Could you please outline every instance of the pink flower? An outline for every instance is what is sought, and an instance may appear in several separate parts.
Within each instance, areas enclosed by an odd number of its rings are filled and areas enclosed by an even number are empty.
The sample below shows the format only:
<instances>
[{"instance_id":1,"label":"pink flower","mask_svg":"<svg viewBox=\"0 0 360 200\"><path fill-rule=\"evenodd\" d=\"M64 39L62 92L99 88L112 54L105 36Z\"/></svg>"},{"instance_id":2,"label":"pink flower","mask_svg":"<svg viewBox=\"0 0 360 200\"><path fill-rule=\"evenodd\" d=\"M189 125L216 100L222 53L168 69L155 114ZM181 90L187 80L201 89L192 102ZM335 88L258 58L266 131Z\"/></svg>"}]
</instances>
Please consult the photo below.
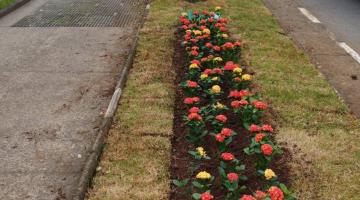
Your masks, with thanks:
<instances>
[{"instance_id":1,"label":"pink flower","mask_svg":"<svg viewBox=\"0 0 360 200\"><path fill-rule=\"evenodd\" d=\"M253 124L250 126L250 132L258 132L262 130L262 128L257 125Z\"/></svg>"},{"instance_id":2,"label":"pink flower","mask_svg":"<svg viewBox=\"0 0 360 200\"><path fill-rule=\"evenodd\" d=\"M238 177L239 179L238 174L234 173L230 173L228 174L227 175L228 179L231 183L232 182L238 181Z\"/></svg>"},{"instance_id":3,"label":"pink flower","mask_svg":"<svg viewBox=\"0 0 360 200\"><path fill-rule=\"evenodd\" d=\"M221 154L221 158L226 161L231 161L235 158L233 154L231 153L229 153L225 152Z\"/></svg>"},{"instance_id":4,"label":"pink flower","mask_svg":"<svg viewBox=\"0 0 360 200\"><path fill-rule=\"evenodd\" d=\"M200 197L201 197L201 200L210 200L214 198L209 192L204 192L206 193L202 193Z\"/></svg>"},{"instance_id":5,"label":"pink flower","mask_svg":"<svg viewBox=\"0 0 360 200\"><path fill-rule=\"evenodd\" d=\"M273 132L273 129L271 125L265 124L262 126L262 130L264 131Z\"/></svg>"}]
</instances>

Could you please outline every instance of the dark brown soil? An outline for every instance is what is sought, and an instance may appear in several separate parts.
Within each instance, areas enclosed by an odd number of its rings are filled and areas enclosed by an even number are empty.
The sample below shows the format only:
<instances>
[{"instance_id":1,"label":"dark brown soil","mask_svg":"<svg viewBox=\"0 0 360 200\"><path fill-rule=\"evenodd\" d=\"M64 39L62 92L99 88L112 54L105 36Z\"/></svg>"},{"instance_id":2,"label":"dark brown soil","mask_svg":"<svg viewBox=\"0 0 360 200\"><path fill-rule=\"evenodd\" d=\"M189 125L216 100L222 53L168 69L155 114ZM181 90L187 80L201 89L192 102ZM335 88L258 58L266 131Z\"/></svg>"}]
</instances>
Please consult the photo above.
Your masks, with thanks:
<instances>
[{"instance_id":1,"label":"dark brown soil","mask_svg":"<svg viewBox=\"0 0 360 200\"><path fill-rule=\"evenodd\" d=\"M172 143L170 174L172 180L177 179L181 180L195 177L197 172L205 170L216 177L220 177L218 171L219 159L212 159L208 161L201 161L201 167L193 172L191 170L192 163L196 161L188 154L188 150L193 150L196 148L189 142L185 139L186 129L183 119L183 115L187 113L186 107L183 103L184 96L182 90L179 86L179 83L184 81L185 73L187 69L186 53L184 48L180 44L180 40L174 43L174 51L172 67L176 72L177 76L175 80L176 94L174 110L174 119ZM254 156L247 156L242 149L250 145L250 133L244 129L238 119L230 109L227 113L223 113L228 117L228 121L225 126L235 131L238 135L234 137L232 142L229 147L231 152L246 166L246 171L242 174L248 177L248 181L242 183L248 187L248 194L262 187L263 183L259 177L256 177ZM287 162L291 157L290 152L283 148L284 152L285 153L273 160L271 168L276 172L280 179L280 181L288 185L288 167ZM170 200L190 200L192 195L187 192L187 188L181 189L171 184ZM208 155L212 158L216 158L218 155L215 140L210 136L206 136L204 147ZM223 199L226 191L221 185L221 179L216 178L211 189L211 193L214 195L215 199ZM271 112L267 113L262 121L275 125L271 118ZM226 85L222 87L224 94L228 95L229 89ZM228 101L227 97L224 95L223 100ZM179 38L179 34L176 32L176 38ZM225 104L230 105L230 101Z\"/></svg>"}]
</instances>

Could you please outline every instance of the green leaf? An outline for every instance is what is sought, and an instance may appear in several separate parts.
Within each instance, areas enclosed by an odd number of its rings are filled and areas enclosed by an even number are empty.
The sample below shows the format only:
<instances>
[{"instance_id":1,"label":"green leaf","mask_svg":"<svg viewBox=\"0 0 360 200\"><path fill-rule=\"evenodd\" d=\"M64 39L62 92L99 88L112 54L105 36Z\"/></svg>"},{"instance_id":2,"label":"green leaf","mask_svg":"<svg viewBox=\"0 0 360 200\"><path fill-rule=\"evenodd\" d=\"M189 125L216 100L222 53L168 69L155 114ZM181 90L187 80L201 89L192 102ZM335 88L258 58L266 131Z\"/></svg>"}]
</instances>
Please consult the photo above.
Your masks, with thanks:
<instances>
[{"instance_id":1,"label":"green leaf","mask_svg":"<svg viewBox=\"0 0 360 200\"><path fill-rule=\"evenodd\" d=\"M192 184L194 186L197 188L201 189L205 186L204 185L196 181L193 181Z\"/></svg>"},{"instance_id":2,"label":"green leaf","mask_svg":"<svg viewBox=\"0 0 360 200\"><path fill-rule=\"evenodd\" d=\"M192 196L195 200L199 200L201 198L201 194L197 193L193 193L195 194L192 194Z\"/></svg>"}]
</instances>

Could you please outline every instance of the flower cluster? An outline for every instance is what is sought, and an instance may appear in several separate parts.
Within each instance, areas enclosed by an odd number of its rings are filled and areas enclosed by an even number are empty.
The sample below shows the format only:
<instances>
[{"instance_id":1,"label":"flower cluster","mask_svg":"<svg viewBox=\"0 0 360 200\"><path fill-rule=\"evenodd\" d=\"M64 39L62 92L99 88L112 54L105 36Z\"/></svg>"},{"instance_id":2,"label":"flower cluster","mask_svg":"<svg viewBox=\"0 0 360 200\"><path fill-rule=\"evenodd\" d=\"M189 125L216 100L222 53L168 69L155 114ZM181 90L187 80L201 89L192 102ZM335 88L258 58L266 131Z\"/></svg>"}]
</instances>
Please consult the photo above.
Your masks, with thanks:
<instances>
[{"instance_id":1,"label":"flower cluster","mask_svg":"<svg viewBox=\"0 0 360 200\"><path fill-rule=\"evenodd\" d=\"M253 75L248 72L248 67L238 65L242 43L231 38L227 25L228 19L221 17L221 8L217 7L213 12L205 10L201 11L191 11L182 14L179 20L179 29L181 33L181 45L186 49L187 69L185 79L180 86L185 97L183 102L187 109L183 117L187 132L186 139L196 147L188 152L198 163L204 160L217 159L219 173L219 177L213 176L199 165L190 167L195 170L194 176L182 181L174 180L174 184L180 187L184 187L191 182L190 190L194 199L201 200L208 200L215 199L210 190L214 187L214 180L220 180L225 191L225 199L238 200L264 199L271 200L289 200L294 198L285 185L279 182L276 174L269 166L274 156L282 153L280 149L272 140L271 136L273 129L270 125L262 123L262 117L268 106L252 88ZM229 121L232 116L234 122L248 130L246 134L251 134L250 145L243 150L246 154L256 160L256 174L265 183L262 188L251 195L243 194L248 191L246 185L247 178L244 174L245 166L240 159L235 157L240 152L232 152L230 147L238 133L231 129ZM209 147L208 138L212 139L216 145L217 153L210 158L206 152L206 148Z\"/></svg>"}]
</instances>

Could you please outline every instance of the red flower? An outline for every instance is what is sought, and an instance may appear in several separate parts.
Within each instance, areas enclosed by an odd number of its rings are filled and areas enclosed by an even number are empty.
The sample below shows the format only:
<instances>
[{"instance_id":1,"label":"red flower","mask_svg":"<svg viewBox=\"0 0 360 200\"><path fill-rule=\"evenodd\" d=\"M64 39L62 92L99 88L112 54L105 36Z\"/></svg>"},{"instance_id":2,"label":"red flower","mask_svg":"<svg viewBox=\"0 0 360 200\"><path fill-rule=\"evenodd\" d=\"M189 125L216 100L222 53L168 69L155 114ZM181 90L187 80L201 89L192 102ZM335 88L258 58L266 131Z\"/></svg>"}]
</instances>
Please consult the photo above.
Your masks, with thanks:
<instances>
[{"instance_id":1,"label":"red flower","mask_svg":"<svg viewBox=\"0 0 360 200\"><path fill-rule=\"evenodd\" d=\"M185 98L184 101L185 104L193 104L193 102L192 98Z\"/></svg>"},{"instance_id":2,"label":"red flower","mask_svg":"<svg viewBox=\"0 0 360 200\"><path fill-rule=\"evenodd\" d=\"M199 11L196 10L192 13L195 15L199 15Z\"/></svg>"},{"instance_id":3,"label":"red flower","mask_svg":"<svg viewBox=\"0 0 360 200\"><path fill-rule=\"evenodd\" d=\"M252 124L250 127L250 132L258 132L262 130L261 127L257 126L259 125Z\"/></svg>"},{"instance_id":4,"label":"red flower","mask_svg":"<svg viewBox=\"0 0 360 200\"><path fill-rule=\"evenodd\" d=\"M241 46L241 43L237 41L235 43L234 41L234 46Z\"/></svg>"},{"instance_id":5,"label":"red flower","mask_svg":"<svg viewBox=\"0 0 360 200\"><path fill-rule=\"evenodd\" d=\"M233 49L234 47L234 46L231 42L227 42L222 46L226 49Z\"/></svg>"},{"instance_id":6,"label":"red flower","mask_svg":"<svg viewBox=\"0 0 360 200\"><path fill-rule=\"evenodd\" d=\"M223 128L221 132L221 136L222 135L225 137L230 137L232 134L232 130L228 128Z\"/></svg>"},{"instance_id":7,"label":"red flower","mask_svg":"<svg viewBox=\"0 0 360 200\"><path fill-rule=\"evenodd\" d=\"M201 58L201 62L203 62L207 61L207 58L205 57L203 58Z\"/></svg>"},{"instance_id":8,"label":"red flower","mask_svg":"<svg viewBox=\"0 0 360 200\"><path fill-rule=\"evenodd\" d=\"M210 69L205 69L203 73L207 75L211 74L212 72L212 70Z\"/></svg>"},{"instance_id":9,"label":"red flower","mask_svg":"<svg viewBox=\"0 0 360 200\"><path fill-rule=\"evenodd\" d=\"M243 99L239 101L233 101L231 102L231 106L234 108L238 108L242 106L248 105L248 101Z\"/></svg>"},{"instance_id":10,"label":"red flower","mask_svg":"<svg viewBox=\"0 0 360 200\"><path fill-rule=\"evenodd\" d=\"M193 107L189 109L189 113L197 113L201 110L197 107Z\"/></svg>"},{"instance_id":11,"label":"red flower","mask_svg":"<svg viewBox=\"0 0 360 200\"><path fill-rule=\"evenodd\" d=\"M202 13L204 15L208 15L208 11L207 10L203 10Z\"/></svg>"},{"instance_id":12,"label":"red flower","mask_svg":"<svg viewBox=\"0 0 360 200\"><path fill-rule=\"evenodd\" d=\"M187 41L191 39L191 36L187 35L186 34L184 38L186 42Z\"/></svg>"},{"instance_id":13,"label":"red flower","mask_svg":"<svg viewBox=\"0 0 360 200\"><path fill-rule=\"evenodd\" d=\"M205 46L208 48L212 48L214 46L212 44L208 42L207 44L206 42Z\"/></svg>"},{"instance_id":14,"label":"red flower","mask_svg":"<svg viewBox=\"0 0 360 200\"><path fill-rule=\"evenodd\" d=\"M237 108L241 107L240 101L233 101L232 100L231 105L233 108Z\"/></svg>"},{"instance_id":15,"label":"red flower","mask_svg":"<svg viewBox=\"0 0 360 200\"><path fill-rule=\"evenodd\" d=\"M196 43L199 41L196 39L190 39L191 42Z\"/></svg>"},{"instance_id":16,"label":"red flower","mask_svg":"<svg viewBox=\"0 0 360 200\"><path fill-rule=\"evenodd\" d=\"M240 96L240 95L239 91L235 90L231 91L230 92L230 93L228 97L239 98Z\"/></svg>"},{"instance_id":17,"label":"red flower","mask_svg":"<svg viewBox=\"0 0 360 200\"><path fill-rule=\"evenodd\" d=\"M213 50L216 51L220 51L222 49L218 46L213 46Z\"/></svg>"},{"instance_id":18,"label":"red flower","mask_svg":"<svg viewBox=\"0 0 360 200\"><path fill-rule=\"evenodd\" d=\"M268 191L270 196L271 200L282 200L284 199L284 195L281 189L275 186L271 186L273 187L270 187Z\"/></svg>"},{"instance_id":19,"label":"red flower","mask_svg":"<svg viewBox=\"0 0 360 200\"><path fill-rule=\"evenodd\" d=\"M195 101L195 103L200 101L200 98L198 97L192 97L193 101L194 103Z\"/></svg>"},{"instance_id":20,"label":"red flower","mask_svg":"<svg viewBox=\"0 0 360 200\"><path fill-rule=\"evenodd\" d=\"M272 154L273 150L272 146L268 144L263 144L262 146L261 144L261 149L263 153L263 154L268 156Z\"/></svg>"},{"instance_id":21,"label":"red flower","mask_svg":"<svg viewBox=\"0 0 360 200\"><path fill-rule=\"evenodd\" d=\"M271 125L265 124L262 126L262 130L264 131L273 132L273 129Z\"/></svg>"},{"instance_id":22,"label":"red flower","mask_svg":"<svg viewBox=\"0 0 360 200\"><path fill-rule=\"evenodd\" d=\"M226 62L226 63L224 67L224 70L229 71L231 71L237 67L236 63L235 65L233 61L230 61Z\"/></svg>"},{"instance_id":23,"label":"red flower","mask_svg":"<svg viewBox=\"0 0 360 200\"><path fill-rule=\"evenodd\" d=\"M262 110L266 109L268 107L267 104L257 100L254 100L252 103L257 109Z\"/></svg>"},{"instance_id":24,"label":"red flower","mask_svg":"<svg viewBox=\"0 0 360 200\"><path fill-rule=\"evenodd\" d=\"M256 200L253 196L249 195L243 195L241 199L239 200Z\"/></svg>"},{"instance_id":25,"label":"red flower","mask_svg":"<svg viewBox=\"0 0 360 200\"><path fill-rule=\"evenodd\" d=\"M227 28L225 27L220 27L220 31L222 32L226 32L227 30Z\"/></svg>"},{"instance_id":26,"label":"red flower","mask_svg":"<svg viewBox=\"0 0 360 200\"><path fill-rule=\"evenodd\" d=\"M240 97L242 97L247 96L251 94L249 90L240 90L239 93Z\"/></svg>"},{"instance_id":27,"label":"red flower","mask_svg":"<svg viewBox=\"0 0 360 200\"><path fill-rule=\"evenodd\" d=\"M225 138L222 134L219 134L215 135L215 137L216 141L220 142L224 142Z\"/></svg>"},{"instance_id":28,"label":"red flower","mask_svg":"<svg viewBox=\"0 0 360 200\"><path fill-rule=\"evenodd\" d=\"M196 50L192 50L191 53L191 55L196 56L200 55L199 54Z\"/></svg>"},{"instance_id":29,"label":"red flower","mask_svg":"<svg viewBox=\"0 0 360 200\"><path fill-rule=\"evenodd\" d=\"M184 25L183 24L182 29L187 30L188 28L188 26Z\"/></svg>"},{"instance_id":30,"label":"red flower","mask_svg":"<svg viewBox=\"0 0 360 200\"><path fill-rule=\"evenodd\" d=\"M195 59L190 62L193 64L201 65L199 64L201 64L200 61L199 61Z\"/></svg>"},{"instance_id":31,"label":"red flower","mask_svg":"<svg viewBox=\"0 0 360 200\"><path fill-rule=\"evenodd\" d=\"M187 86L190 88L194 88L198 87L198 84L196 82L192 81L187 81Z\"/></svg>"},{"instance_id":32,"label":"red flower","mask_svg":"<svg viewBox=\"0 0 360 200\"><path fill-rule=\"evenodd\" d=\"M225 152L221 154L221 158L226 161L231 161L235 158L233 154Z\"/></svg>"},{"instance_id":33,"label":"red flower","mask_svg":"<svg viewBox=\"0 0 360 200\"><path fill-rule=\"evenodd\" d=\"M200 101L200 98L198 97L193 97L191 98L185 98L183 102L185 102L183 103L190 105L188 104L193 104Z\"/></svg>"},{"instance_id":34,"label":"red flower","mask_svg":"<svg viewBox=\"0 0 360 200\"><path fill-rule=\"evenodd\" d=\"M213 18L209 18L207 21L211 23L215 21L214 20Z\"/></svg>"},{"instance_id":35,"label":"red flower","mask_svg":"<svg viewBox=\"0 0 360 200\"><path fill-rule=\"evenodd\" d=\"M217 120L224 123L227 121L227 117L224 115L218 115L214 118Z\"/></svg>"},{"instance_id":36,"label":"red flower","mask_svg":"<svg viewBox=\"0 0 360 200\"><path fill-rule=\"evenodd\" d=\"M204 192L206 193L202 193L201 196L201 200L210 200L214 198L209 192Z\"/></svg>"},{"instance_id":37,"label":"red flower","mask_svg":"<svg viewBox=\"0 0 360 200\"><path fill-rule=\"evenodd\" d=\"M183 22L184 25L189 25L190 24L190 20L186 19L184 19Z\"/></svg>"},{"instance_id":38,"label":"red flower","mask_svg":"<svg viewBox=\"0 0 360 200\"><path fill-rule=\"evenodd\" d=\"M203 19L201 20L200 21L201 24L205 24L206 22L207 21Z\"/></svg>"},{"instance_id":39,"label":"red flower","mask_svg":"<svg viewBox=\"0 0 360 200\"><path fill-rule=\"evenodd\" d=\"M258 200L264 200L266 197L266 193L262 191L258 190L255 192L255 198Z\"/></svg>"},{"instance_id":40,"label":"red flower","mask_svg":"<svg viewBox=\"0 0 360 200\"><path fill-rule=\"evenodd\" d=\"M202 117L197 113L190 113L188 116L188 120L190 120L201 121L202 119Z\"/></svg>"},{"instance_id":41,"label":"red flower","mask_svg":"<svg viewBox=\"0 0 360 200\"><path fill-rule=\"evenodd\" d=\"M265 134L261 133L257 134L256 133L255 140L256 142L260 142L265 136Z\"/></svg>"},{"instance_id":42,"label":"red flower","mask_svg":"<svg viewBox=\"0 0 360 200\"><path fill-rule=\"evenodd\" d=\"M215 26L215 27L219 27L217 28L224 26L220 23L216 23Z\"/></svg>"},{"instance_id":43,"label":"red flower","mask_svg":"<svg viewBox=\"0 0 360 200\"><path fill-rule=\"evenodd\" d=\"M212 74L215 74L213 73L218 74L222 74L222 70L219 68L215 68L212 70Z\"/></svg>"},{"instance_id":44,"label":"red flower","mask_svg":"<svg viewBox=\"0 0 360 200\"><path fill-rule=\"evenodd\" d=\"M241 83L241 78L240 77L236 77L235 76L234 81L239 83L240 81Z\"/></svg>"},{"instance_id":45,"label":"red flower","mask_svg":"<svg viewBox=\"0 0 360 200\"><path fill-rule=\"evenodd\" d=\"M235 173L230 173L228 174L227 175L228 179L231 183L232 182L238 181L238 177L239 178L237 174Z\"/></svg>"}]
</instances>

